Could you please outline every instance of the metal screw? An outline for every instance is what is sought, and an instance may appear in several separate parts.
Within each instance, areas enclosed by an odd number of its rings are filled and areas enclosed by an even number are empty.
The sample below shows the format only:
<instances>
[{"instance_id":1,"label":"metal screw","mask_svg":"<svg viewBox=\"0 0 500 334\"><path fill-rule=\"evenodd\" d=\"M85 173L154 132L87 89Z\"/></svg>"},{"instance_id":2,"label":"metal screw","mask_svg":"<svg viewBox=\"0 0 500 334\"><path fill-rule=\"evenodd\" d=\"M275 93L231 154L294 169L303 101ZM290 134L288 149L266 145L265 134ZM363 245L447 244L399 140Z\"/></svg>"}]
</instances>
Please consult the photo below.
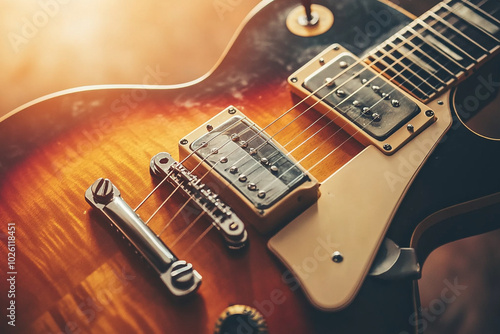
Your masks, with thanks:
<instances>
[{"instance_id":1,"label":"metal screw","mask_svg":"<svg viewBox=\"0 0 500 334\"><path fill-rule=\"evenodd\" d=\"M332 48L335 50L339 50L339 46L337 45L336 45Z\"/></svg>"},{"instance_id":2,"label":"metal screw","mask_svg":"<svg viewBox=\"0 0 500 334\"><path fill-rule=\"evenodd\" d=\"M299 80L295 77L293 77L292 79L291 77L291 82L294 83L295 83Z\"/></svg>"},{"instance_id":3,"label":"metal screw","mask_svg":"<svg viewBox=\"0 0 500 334\"><path fill-rule=\"evenodd\" d=\"M271 172L276 173L277 173L279 169L278 168L277 166L273 165L270 167Z\"/></svg>"},{"instance_id":4,"label":"metal screw","mask_svg":"<svg viewBox=\"0 0 500 334\"><path fill-rule=\"evenodd\" d=\"M240 147L245 148L249 147L248 146L248 143L245 141L241 141L240 143Z\"/></svg>"},{"instance_id":5,"label":"metal screw","mask_svg":"<svg viewBox=\"0 0 500 334\"><path fill-rule=\"evenodd\" d=\"M340 68L346 68L348 67L348 63L344 61L340 61L339 64Z\"/></svg>"},{"instance_id":6,"label":"metal screw","mask_svg":"<svg viewBox=\"0 0 500 334\"><path fill-rule=\"evenodd\" d=\"M377 113L374 113L371 115L374 122L379 122L381 120L381 116Z\"/></svg>"},{"instance_id":7,"label":"metal screw","mask_svg":"<svg viewBox=\"0 0 500 334\"><path fill-rule=\"evenodd\" d=\"M443 105L445 103L441 100L440 100L436 102L440 105Z\"/></svg>"},{"instance_id":8,"label":"metal screw","mask_svg":"<svg viewBox=\"0 0 500 334\"><path fill-rule=\"evenodd\" d=\"M220 157L220 162L223 163L227 163L228 162L228 158L226 157L222 157L221 159Z\"/></svg>"},{"instance_id":9,"label":"metal screw","mask_svg":"<svg viewBox=\"0 0 500 334\"><path fill-rule=\"evenodd\" d=\"M229 229L232 231L235 231L238 227L238 225L234 222L233 222L229 225Z\"/></svg>"},{"instance_id":10,"label":"metal screw","mask_svg":"<svg viewBox=\"0 0 500 334\"><path fill-rule=\"evenodd\" d=\"M91 188L92 193L95 201L102 204L106 204L110 202L113 197L114 190L112 184L109 179L100 178L96 181L95 181Z\"/></svg>"},{"instance_id":11,"label":"metal screw","mask_svg":"<svg viewBox=\"0 0 500 334\"><path fill-rule=\"evenodd\" d=\"M362 104L360 101L356 100L355 100L351 103L356 107L361 107L362 105Z\"/></svg>"},{"instance_id":12,"label":"metal screw","mask_svg":"<svg viewBox=\"0 0 500 334\"><path fill-rule=\"evenodd\" d=\"M258 192L258 197L262 199L263 198L265 198L266 194L266 192L262 190Z\"/></svg>"},{"instance_id":13,"label":"metal screw","mask_svg":"<svg viewBox=\"0 0 500 334\"><path fill-rule=\"evenodd\" d=\"M336 263L338 263L342 262L344 258L343 259L343 255L338 251L335 251L332 256L332 261Z\"/></svg>"},{"instance_id":14,"label":"metal screw","mask_svg":"<svg viewBox=\"0 0 500 334\"><path fill-rule=\"evenodd\" d=\"M266 158L261 158L260 162L262 163L260 164L266 165L270 164L269 163L268 159Z\"/></svg>"},{"instance_id":15,"label":"metal screw","mask_svg":"<svg viewBox=\"0 0 500 334\"><path fill-rule=\"evenodd\" d=\"M319 61L320 64L323 65L324 65L325 61L324 58L320 58Z\"/></svg>"},{"instance_id":16,"label":"metal screw","mask_svg":"<svg viewBox=\"0 0 500 334\"><path fill-rule=\"evenodd\" d=\"M172 266L172 270L170 274L173 285L177 288L181 289L185 289L189 288L192 284L194 280L193 269L191 264L184 261L176 261Z\"/></svg>"},{"instance_id":17,"label":"metal screw","mask_svg":"<svg viewBox=\"0 0 500 334\"><path fill-rule=\"evenodd\" d=\"M236 113L236 109L234 107L230 107L228 110L228 113L231 114L235 114Z\"/></svg>"},{"instance_id":18,"label":"metal screw","mask_svg":"<svg viewBox=\"0 0 500 334\"><path fill-rule=\"evenodd\" d=\"M243 174L240 174L238 180L241 182L246 182L247 180L247 176Z\"/></svg>"},{"instance_id":19,"label":"metal screw","mask_svg":"<svg viewBox=\"0 0 500 334\"><path fill-rule=\"evenodd\" d=\"M432 110L428 110L425 112L426 116L431 117L435 116L434 115L434 112Z\"/></svg>"},{"instance_id":20,"label":"metal screw","mask_svg":"<svg viewBox=\"0 0 500 334\"><path fill-rule=\"evenodd\" d=\"M389 144L384 144L383 149L384 147L384 150L388 151L392 150L392 146Z\"/></svg>"},{"instance_id":21,"label":"metal screw","mask_svg":"<svg viewBox=\"0 0 500 334\"><path fill-rule=\"evenodd\" d=\"M238 134L234 133L231 135L231 140L234 142L236 142L240 140L240 138Z\"/></svg>"},{"instance_id":22,"label":"metal screw","mask_svg":"<svg viewBox=\"0 0 500 334\"><path fill-rule=\"evenodd\" d=\"M258 190L257 189L257 187L255 183L249 183L247 186L248 189L252 191Z\"/></svg>"},{"instance_id":23,"label":"metal screw","mask_svg":"<svg viewBox=\"0 0 500 334\"><path fill-rule=\"evenodd\" d=\"M410 132L414 132L414 126L412 124L408 124L407 126L407 130Z\"/></svg>"},{"instance_id":24,"label":"metal screw","mask_svg":"<svg viewBox=\"0 0 500 334\"><path fill-rule=\"evenodd\" d=\"M238 167L234 166L231 166L229 170L231 172L229 173L236 174L238 171Z\"/></svg>"},{"instance_id":25,"label":"metal screw","mask_svg":"<svg viewBox=\"0 0 500 334\"><path fill-rule=\"evenodd\" d=\"M373 84L372 89L375 93L378 93L380 91L380 87L376 85L374 85Z\"/></svg>"},{"instance_id":26,"label":"metal screw","mask_svg":"<svg viewBox=\"0 0 500 334\"><path fill-rule=\"evenodd\" d=\"M182 139L180 142L181 145L185 145L188 144L188 140L186 139Z\"/></svg>"},{"instance_id":27,"label":"metal screw","mask_svg":"<svg viewBox=\"0 0 500 334\"><path fill-rule=\"evenodd\" d=\"M398 100L394 99L391 101L392 106L394 107L398 107L400 106L400 102Z\"/></svg>"},{"instance_id":28,"label":"metal screw","mask_svg":"<svg viewBox=\"0 0 500 334\"><path fill-rule=\"evenodd\" d=\"M207 124L206 127L207 131L210 132L213 130L213 126L211 124Z\"/></svg>"}]
</instances>

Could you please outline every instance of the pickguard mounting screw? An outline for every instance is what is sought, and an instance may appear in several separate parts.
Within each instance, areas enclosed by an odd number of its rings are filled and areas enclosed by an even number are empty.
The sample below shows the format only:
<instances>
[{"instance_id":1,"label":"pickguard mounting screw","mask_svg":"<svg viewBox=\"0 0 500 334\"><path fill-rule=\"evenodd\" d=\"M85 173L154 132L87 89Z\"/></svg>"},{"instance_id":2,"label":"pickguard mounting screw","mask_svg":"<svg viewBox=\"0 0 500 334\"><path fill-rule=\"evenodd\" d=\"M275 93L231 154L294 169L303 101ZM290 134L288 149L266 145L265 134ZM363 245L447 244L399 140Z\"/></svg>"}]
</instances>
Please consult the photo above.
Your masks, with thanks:
<instances>
[{"instance_id":1,"label":"pickguard mounting screw","mask_svg":"<svg viewBox=\"0 0 500 334\"><path fill-rule=\"evenodd\" d=\"M228 109L228 113L231 114L235 114L236 113L236 109L232 107Z\"/></svg>"},{"instance_id":2,"label":"pickguard mounting screw","mask_svg":"<svg viewBox=\"0 0 500 334\"><path fill-rule=\"evenodd\" d=\"M319 61L320 64L323 65L325 64L325 62L324 58L320 58Z\"/></svg>"},{"instance_id":3,"label":"pickguard mounting screw","mask_svg":"<svg viewBox=\"0 0 500 334\"><path fill-rule=\"evenodd\" d=\"M332 261L336 263L338 263L342 262L344 258L343 259L343 255L338 251L335 251L332 256Z\"/></svg>"},{"instance_id":4,"label":"pickguard mounting screw","mask_svg":"<svg viewBox=\"0 0 500 334\"><path fill-rule=\"evenodd\" d=\"M383 149L384 147L384 150L388 151L392 150L392 146L389 144L384 144Z\"/></svg>"},{"instance_id":5,"label":"pickguard mounting screw","mask_svg":"<svg viewBox=\"0 0 500 334\"><path fill-rule=\"evenodd\" d=\"M434 115L434 112L432 110L428 110L425 112L426 116L431 117L435 116Z\"/></svg>"},{"instance_id":6,"label":"pickguard mounting screw","mask_svg":"<svg viewBox=\"0 0 500 334\"><path fill-rule=\"evenodd\" d=\"M440 105L443 105L445 103L441 100L440 99L437 103Z\"/></svg>"},{"instance_id":7,"label":"pickguard mounting screw","mask_svg":"<svg viewBox=\"0 0 500 334\"><path fill-rule=\"evenodd\" d=\"M291 77L291 82L294 83L295 83L299 80L295 77L293 77L292 79Z\"/></svg>"},{"instance_id":8,"label":"pickguard mounting screw","mask_svg":"<svg viewBox=\"0 0 500 334\"><path fill-rule=\"evenodd\" d=\"M182 139L180 142L181 145L185 145L188 144L188 140L186 139Z\"/></svg>"},{"instance_id":9,"label":"pickguard mounting screw","mask_svg":"<svg viewBox=\"0 0 500 334\"><path fill-rule=\"evenodd\" d=\"M412 133L414 132L414 126L412 124L408 124L407 126L407 130Z\"/></svg>"},{"instance_id":10,"label":"pickguard mounting screw","mask_svg":"<svg viewBox=\"0 0 500 334\"><path fill-rule=\"evenodd\" d=\"M210 132L213 130L213 126L211 124L207 124L206 127L207 131Z\"/></svg>"}]
</instances>

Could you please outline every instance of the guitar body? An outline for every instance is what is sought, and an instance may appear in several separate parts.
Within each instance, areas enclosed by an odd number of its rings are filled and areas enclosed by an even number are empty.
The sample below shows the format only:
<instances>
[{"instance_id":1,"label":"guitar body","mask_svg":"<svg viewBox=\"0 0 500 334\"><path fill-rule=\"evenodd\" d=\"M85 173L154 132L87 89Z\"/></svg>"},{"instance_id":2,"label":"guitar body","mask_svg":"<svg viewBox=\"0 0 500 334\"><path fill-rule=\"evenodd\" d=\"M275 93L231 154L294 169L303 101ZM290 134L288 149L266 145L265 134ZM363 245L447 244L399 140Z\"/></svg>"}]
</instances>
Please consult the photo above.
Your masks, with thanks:
<instances>
[{"instance_id":1,"label":"guitar body","mask_svg":"<svg viewBox=\"0 0 500 334\"><path fill-rule=\"evenodd\" d=\"M275 1L264 6L248 20L226 56L210 74L192 83L168 87L125 86L91 87L68 91L35 101L15 111L0 122L0 220L2 224L1 261L7 258L8 223L15 227L15 328L1 320L2 331L41 333L161 333L211 333L221 312L230 305L243 304L255 307L265 318L271 333L412 333L418 323L412 280L386 281L368 277L353 303L339 312L323 312L312 307L289 271L271 254L266 245L269 238L248 227L250 244L246 250L235 252L227 251L214 229L198 241L210 223L203 218L179 239L181 234L194 216L192 212L179 215L161 237L179 257L191 262L203 277L203 283L195 296L180 300L170 295L153 270L140 259L108 222L85 202L84 192L98 177L107 177L119 188L125 200L134 208L156 185L149 172L150 158L164 150L178 159L178 140L232 104L263 128L296 103L287 86L287 77L331 44L338 43L357 55L361 55L407 24L410 18L381 2L368 0L344 1L322 1L335 15L334 27L325 34L308 38L298 37L289 32L283 22L296 3L288 1ZM410 246L413 233L421 221L435 212L457 204L500 192L498 172L500 142L479 137L456 121L418 176L401 205L387 235L401 246ZM321 150L328 153L345 141L326 168L317 170L314 175L321 182L361 151L363 146L332 124L324 136L335 135ZM491 218L500 211L495 203L480 211L468 210L482 216L483 226L442 238L451 240L496 228ZM184 197L174 196L148 226L158 232L184 202ZM173 189L166 187L151 197L138 212L146 220ZM317 114L312 112L275 140L284 144ZM424 257L440 242L422 237L427 243L420 256ZM369 21L381 28L362 35ZM2 296L1 308L5 310L13 299ZM3 278L0 284L2 293L9 290L9 284ZM490 62L499 74L497 57ZM388 21L374 14L387 13ZM160 73L150 73L152 82Z\"/></svg>"}]
</instances>

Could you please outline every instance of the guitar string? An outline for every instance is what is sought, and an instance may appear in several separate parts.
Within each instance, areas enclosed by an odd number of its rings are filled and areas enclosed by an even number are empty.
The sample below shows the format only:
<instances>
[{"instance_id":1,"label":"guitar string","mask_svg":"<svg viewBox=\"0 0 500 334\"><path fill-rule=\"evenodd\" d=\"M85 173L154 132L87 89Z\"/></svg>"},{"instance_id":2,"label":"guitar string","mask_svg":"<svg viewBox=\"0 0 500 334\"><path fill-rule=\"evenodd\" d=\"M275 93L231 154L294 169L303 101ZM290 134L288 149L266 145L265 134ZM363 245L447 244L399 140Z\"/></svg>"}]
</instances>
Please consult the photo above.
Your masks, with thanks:
<instances>
[{"instance_id":1,"label":"guitar string","mask_svg":"<svg viewBox=\"0 0 500 334\"><path fill-rule=\"evenodd\" d=\"M171 193L160 205L153 213L144 224L148 225L149 223L159 211L177 191L181 187L180 183ZM168 179L173 172L172 169L162 180L146 197L139 205L134 211L136 211L147 199L151 197L154 192ZM206 146L202 145L200 147L194 150L183 159L180 163L181 164L184 162L199 150ZM235 126L240 122L244 122L243 121L248 118L245 116L237 122L227 128L223 129L226 131L231 128ZM192 173L195 169L209 158L209 156L207 156L198 163L191 171ZM157 236L159 237L165 230L171 222L176 216L177 214L172 217L172 218ZM213 137L207 142L204 144L206 145L213 140L223 134L223 132L221 132ZM249 126L244 130L237 134L239 136L251 130ZM223 143L219 149L232 141L230 137L225 143ZM312 93L313 94L323 88L326 84L326 83ZM257 134L250 138L249 142L259 135ZM295 105L298 105L309 97L307 97ZM257 124L249 122L254 126ZM288 112L294 109L294 106ZM185 203L184 207L188 203Z\"/></svg>"},{"instance_id":2,"label":"guitar string","mask_svg":"<svg viewBox=\"0 0 500 334\"><path fill-rule=\"evenodd\" d=\"M183 205L170 220L163 229L161 233L158 235L161 235L174 219L191 200L192 199L188 199ZM373 78L368 82L364 84L368 84L371 82L376 78L382 75L385 71L389 69L388 67L387 69L379 73ZM343 143L338 147L333 151L335 151L340 148L343 144L353 137L351 136ZM214 166L209 170L199 179L202 179L212 170ZM372 106L369 108L372 108L377 104L385 99L386 98L383 98L378 101ZM362 129L363 129L367 126L373 122L373 120L368 124L361 128L357 131L355 132L357 133ZM360 73L365 71L369 69L367 68L362 68L364 69L358 73ZM349 98L348 96L344 101L342 101L338 104L336 105L338 106L343 102ZM198 165L193 168L193 172L201 163L201 161ZM343 127L339 129L336 131L338 132L343 129ZM375 48L373 52L374 52L380 48ZM410 51L408 54L415 51L415 50ZM401 74L401 72L397 72L397 75ZM352 77L357 78L357 74ZM396 90L394 88L391 92L391 93ZM357 91L350 95L353 96ZM384 85L388 84L386 81ZM332 120L331 119L330 123L334 121ZM324 142L320 144L320 145L324 144ZM396 47L393 51L397 49ZM393 64L394 66L397 62ZM360 114L360 116L358 118L362 116ZM199 214L201 215L203 212ZM312 108L312 107L313 106L309 107ZM333 152L329 153L332 154L332 153ZM376 57L379 58L381 57Z\"/></svg>"},{"instance_id":3,"label":"guitar string","mask_svg":"<svg viewBox=\"0 0 500 334\"><path fill-rule=\"evenodd\" d=\"M170 219L167 223L158 234L160 237L163 233L173 221L180 213L185 206L191 201L191 197L185 201L185 202ZM324 97L310 106L303 112L288 124L285 127L291 124L301 116L311 109L327 97L335 92L330 92ZM181 186L179 185L174 190L165 200L155 212L151 215L146 224L148 224L151 220L173 195L176 190ZM351 79L347 80L342 84L335 87L340 88L350 80L357 78L359 75L367 70L367 68L363 68L362 70L352 75ZM199 166L209 158L211 154L209 154L192 169L191 172L195 171ZM325 87L330 81L328 81L315 91L316 92ZM215 166L215 165L208 171L199 179L202 180ZM216 149L218 151L228 143L232 141L230 139L220 147ZM364 59L361 59L348 68L352 68L356 65L360 63ZM257 138L257 135L262 132L262 130L247 141L250 142L255 138ZM234 150L230 152L227 156L229 156L240 148L239 147ZM377 74L376 76L367 83L371 82L381 74ZM239 135L244 132L249 131L250 127L238 134ZM278 133L266 140L264 144L266 143ZM349 98L348 96L347 98L338 104L337 106ZM262 147L262 145L257 148L257 150ZM252 122L252 126L256 125ZM343 74L347 71L342 71ZM238 163L241 159L235 162ZM310 94L306 99L311 96ZM341 75L337 75L337 77ZM297 105L301 103L299 102ZM280 131L284 129L282 128Z\"/></svg>"},{"instance_id":4,"label":"guitar string","mask_svg":"<svg viewBox=\"0 0 500 334\"><path fill-rule=\"evenodd\" d=\"M343 71L336 76L338 77L344 73L351 68L363 61L365 60L363 59L359 59L357 62L345 69L345 71ZM294 109L296 107L294 106L288 111L270 124L270 125L266 126L266 128L283 116L289 112L289 111ZM208 155L205 159L198 164L193 170L194 171L202 162L206 160L210 155ZM401 72L396 72L397 74L391 79L393 79L402 73L404 71L399 71ZM391 64L393 65L387 67L386 70L390 69L391 69L394 67L395 63ZM264 130L265 128L264 128L252 138L248 141L250 141L255 138L258 134ZM371 51L373 53L380 49L381 48L380 46ZM408 41L409 41L415 37L416 37L415 35L410 38L405 38L407 42ZM325 84L319 88L317 89L319 90L328 84L330 82L325 82ZM304 101L301 101L297 103L296 106L302 103ZM182 206L185 207L189 201L189 200ZM401 41L404 43L402 43L404 46L405 41L403 40ZM416 50L414 49L413 48L411 52L413 52ZM393 51L399 48L398 46L398 48L391 50ZM381 73L380 73L376 76L380 76ZM314 93L314 91L313 93L308 96L315 94ZM420 47L416 47L419 49L420 49ZM380 59L380 57L376 57L379 59ZM206 175L208 174L205 174L202 178ZM377 61L373 62L376 63L377 63ZM360 73L363 72L362 70ZM309 109L312 108L311 106ZM366 70L366 68L363 69ZM385 71L385 70L383 71L384 73ZM404 80L407 81L407 80L408 79ZM254 122L253 125L255 125ZM269 140L270 139L266 140L269 141ZM229 139L228 142L230 142ZM177 212L176 216L178 214ZM432 75L431 72L430 74ZM390 40L389 38L388 40ZM397 61L396 63L398 63ZM333 80L335 80L334 78ZM348 79L347 81L349 81ZM357 132L359 132L358 130ZM231 153L233 153L232 151ZM306 98L307 100L307 97ZM213 167L212 168L213 170Z\"/></svg>"},{"instance_id":5,"label":"guitar string","mask_svg":"<svg viewBox=\"0 0 500 334\"><path fill-rule=\"evenodd\" d=\"M362 130L360 126L357 131L350 137L344 140L341 144L336 147L330 152L318 161L312 166L305 170L309 173L318 165L335 152L356 134ZM298 165L317 150L321 146L328 142L332 138L343 128L339 128L337 131L324 140L312 151L301 159L297 161L296 165ZM285 174L295 166L293 166L288 169L276 177L267 187L269 188L273 184L279 180L279 178ZM403 83L392 89L393 90L389 93L393 93L396 89L396 87L399 88ZM384 99L381 99L369 108L372 108ZM365 128L373 122L373 120L363 127ZM262 190L267 192L267 189ZM288 156L292 151L287 154ZM327 125L331 123L331 120ZM422 84L422 83L418 85L420 86ZM358 116L358 118L360 117L362 116ZM296 180L294 179L292 182Z\"/></svg>"},{"instance_id":6,"label":"guitar string","mask_svg":"<svg viewBox=\"0 0 500 334\"><path fill-rule=\"evenodd\" d=\"M372 82L383 74L388 70L393 68L397 64L403 60L401 57L399 60L393 63L391 67L387 67L387 68L379 73L371 79L365 83L363 85L332 108L328 110L328 112L324 113L315 121L307 128L309 128L328 115L332 111L337 107L342 104ZM293 150L284 156L288 156L299 147L301 146L321 132L321 131L340 117L339 113L335 118L333 118L319 130L310 136L293 149ZM298 165L305 158L309 156L321 146L325 143L323 142L318 146L311 152L297 163L293 164L287 171L287 172ZM260 162L255 161L242 174L247 174L251 169ZM398 45L396 45L396 48L393 48L392 52L397 50L407 42L403 41ZM377 104L386 99L386 97L383 97L378 101L373 105L368 108L371 109ZM272 138L293 122L293 121L286 125L271 137ZM329 139L342 130L347 124L338 129ZM365 117L360 111L360 115L352 121L356 121L361 118ZM406 57L416 51L414 49L402 56ZM262 172L254 176L256 179L266 171L262 171ZM279 179L285 173L282 173L275 178L275 180ZM384 87L388 85L388 81L384 81L384 85L380 88ZM291 141L295 140L301 134L297 134ZM257 148L258 149L264 146L268 141L267 141ZM283 156L277 160L277 162L284 158ZM377 52L379 48L377 48L372 52ZM395 90L394 88L389 94L393 93ZM373 118L369 125L375 120ZM398 75L402 73L402 71L397 73ZM414 76L412 74L408 79ZM375 57L379 59L382 57ZM374 62L375 64L378 60ZM275 182L273 181L271 184ZM358 133L359 131L355 132Z\"/></svg>"},{"instance_id":7,"label":"guitar string","mask_svg":"<svg viewBox=\"0 0 500 334\"><path fill-rule=\"evenodd\" d=\"M287 114L292 111L298 106L303 103L309 98L315 94L324 87L330 83L326 81L324 84L297 103L280 116L258 132L251 137L248 141L249 142L258 137L259 134L272 125ZM133 211L137 211L159 188L170 176L173 172L172 169L161 181L141 202ZM168 197L157 209L149 218L146 222L146 226L151 220L166 203L171 196ZM342 71L332 80L336 79L343 74L353 67L360 63L362 59L358 60L358 61ZM184 162L199 150L205 146L201 146L195 150L190 153L179 163L181 164ZM256 124L250 121L251 125L236 135L239 136L251 130L251 126L256 126ZM192 171L193 171L202 163L206 161L210 157L208 156L202 160L194 167ZM223 134L221 131L220 133L210 139L206 144ZM219 149L232 141L230 137ZM172 192L176 192L180 187L179 184ZM242 121L248 118L246 116L239 122L244 122ZM236 127L236 124L232 125ZM226 127L225 131L228 131Z\"/></svg>"},{"instance_id":8,"label":"guitar string","mask_svg":"<svg viewBox=\"0 0 500 334\"><path fill-rule=\"evenodd\" d=\"M327 85L329 83L326 82L316 90L297 103L275 120L266 126L263 130L270 126L288 113L295 109L296 107L305 102L305 101ZM159 188L168 178L172 173L171 171L167 176L166 175L153 190L144 198L134 210L137 211ZM194 150L183 159L183 160L178 163L182 164L184 162L199 150L203 147L201 145L198 149ZM361 60L357 63L350 66L337 75L339 76L341 75L351 68L358 64ZM217 137L222 134L222 132L217 135L211 138L206 144L213 140ZM237 134L240 135L250 130L248 128ZM241 123L245 119L247 119L246 115L243 119L239 119ZM237 125L236 121L230 128ZM252 126L256 124L252 122ZM226 144L231 141L229 139ZM226 127L225 131L229 130Z\"/></svg>"},{"instance_id":9,"label":"guitar string","mask_svg":"<svg viewBox=\"0 0 500 334\"><path fill-rule=\"evenodd\" d=\"M337 149L351 138L347 138L346 140L332 151L325 156L314 164L314 165L307 169L308 173L323 161L329 156L334 153ZM283 175L289 171L293 166L281 174L276 177L268 186L269 187L275 182ZM333 137L337 133L334 133L329 137L322 142L318 147L316 147L314 151L320 146L327 142L327 141ZM314 152L310 152L310 153L298 161L297 165L299 164L306 158ZM287 154L287 156L291 154L295 149L301 146L305 142L303 142L300 144ZM315 133L317 133L333 121L332 120L322 128ZM397 87L401 87L405 82L401 82ZM448 65L451 61L447 61L444 66ZM416 73L425 70L420 68ZM396 89L395 87L389 94L394 92ZM424 82L423 80L417 87L423 84ZM389 84L387 81L384 86ZM376 104L382 101L383 100L379 100ZM415 75L413 75L408 78L409 79ZM359 128L356 133L360 131ZM418 48L415 44L411 43ZM339 129L337 132L341 130ZM308 138L306 141L310 139Z\"/></svg>"},{"instance_id":10,"label":"guitar string","mask_svg":"<svg viewBox=\"0 0 500 334\"><path fill-rule=\"evenodd\" d=\"M168 175L164 177L150 193L139 203L133 211L135 211L135 212L152 196L168 178L170 175L169 173ZM181 164L187 160L190 156L197 152L197 150L195 150L191 153L185 158L180 162ZM235 123L228 127L230 128L234 127L239 123L235 121ZM242 121L247 118L246 116L239 120L239 122L244 122ZM208 141L209 142L216 138L213 138Z\"/></svg>"},{"instance_id":11,"label":"guitar string","mask_svg":"<svg viewBox=\"0 0 500 334\"><path fill-rule=\"evenodd\" d=\"M426 52L421 49L421 47L416 45L412 42L413 38L417 37L417 34L413 34L410 39L405 37L402 34L404 30L409 31L407 26L397 33L383 43L384 44L392 46L392 50L388 51L381 47L380 46L376 48L369 53L371 57L378 59L372 63L383 62L388 63L381 58L395 58L391 53L397 50L406 44L410 44L413 46L411 50L407 55L414 52L418 50L422 54L430 59L432 59ZM413 85L415 88L410 91L412 91L421 86L426 80L417 74L422 71L435 78L439 78L435 74L424 69L420 67L416 72L410 69L408 65L402 64L403 69L396 74L393 79L399 75L403 72L412 72L414 73L410 76L400 84L397 86L399 87L406 82L410 78L417 76L421 82L418 86ZM284 145L285 147L292 142L330 112L333 109L331 109L326 113L325 113L318 119ZM322 131L325 127L333 122L336 118L331 120L324 126L310 137L301 143L290 152L285 156L287 156L308 141L313 137ZM433 61L438 65L443 68L450 63L448 61L443 65L437 61ZM403 58L398 59L388 67L391 68L396 64L403 60ZM435 91L438 91L438 87L435 87L427 83L428 86ZM381 51L382 56L375 56L376 51ZM401 42L396 45L394 43L396 39L399 39ZM426 45L425 41L422 38L422 42L421 46ZM445 81L437 80L443 85ZM257 177L263 173L261 173L254 177ZM352 94L353 96L357 91ZM283 157L278 160L279 162ZM393 38L397 36L399 38ZM294 166L290 167L293 168Z\"/></svg>"},{"instance_id":12,"label":"guitar string","mask_svg":"<svg viewBox=\"0 0 500 334\"><path fill-rule=\"evenodd\" d=\"M329 154L319 161L314 165L307 170L310 171L330 155L332 154L351 138L347 138L347 139L332 151ZM396 87L398 87L402 86L407 80L414 76L415 75L412 75L402 82ZM328 141L334 134L319 145L321 145ZM378 104L380 102L384 100L382 99L381 99L374 104ZM364 127L363 128L359 128L356 132L356 133L362 130ZM424 83L423 81L416 87L418 87ZM395 91L396 89L395 87L391 92L391 93ZM369 125L373 120L369 122L365 127ZM420 69L416 72L422 71L424 69ZM384 85L389 85L387 81ZM298 162L299 164L305 157ZM198 239L196 243L197 243L201 240L199 239ZM273 182L277 181L277 179L276 178ZM400 74L402 72L399 72L398 75ZM340 128L337 132L341 130ZM448 64L447 62L445 65ZM369 108L373 108L373 105L372 107ZM381 57L376 57L379 58ZM190 249L192 248L191 246Z\"/></svg>"},{"instance_id":13,"label":"guitar string","mask_svg":"<svg viewBox=\"0 0 500 334\"><path fill-rule=\"evenodd\" d=\"M195 241L188 249L185 254L185 255L189 253L189 252L197 243L201 241L201 240L213 227L212 223ZM348 138L345 141L337 147L331 152L329 154L319 161L314 165L308 169L308 171L312 170L317 165L325 159L330 155L332 154L351 138L352 138L352 136ZM402 82L397 86L399 87L405 83L408 79L414 76L415 75L412 75L408 78L407 78ZM369 124L365 125L365 127L361 128L360 128L354 133L358 133L360 131L373 122L373 119ZM403 71L399 71L391 80L391 81L401 74L402 74ZM424 83L423 79L422 81L419 85L415 86L418 87ZM196 219L196 220L202 216L203 212L201 212L199 216ZM377 104L385 99L382 99L375 103L376 104ZM423 68L420 68L416 73L420 72ZM321 143L320 145L324 144L328 139ZM420 47L417 47L412 43L416 48L420 49ZM428 72L428 74L433 75L433 73ZM395 87L391 92L391 93L395 91ZM207 172L203 177L207 175L208 171ZM427 55L424 51L423 54ZM413 39L414 36L413 35L411 39ZM332 120L328 123L330 123L334 120ZM177 242L179 239L181 238L177 238ZM426 44L424 42L422 45ZM384 86L388 84L387 82ZM434 89L433 85L431 87ZM380 57L376 57L379 58L380 60ZM369 108L373 108L373 105L372 107ZM302 161L303 159L299 160ZM330 136L331 137L334 135Z\"/></svg>"}]
</instances>

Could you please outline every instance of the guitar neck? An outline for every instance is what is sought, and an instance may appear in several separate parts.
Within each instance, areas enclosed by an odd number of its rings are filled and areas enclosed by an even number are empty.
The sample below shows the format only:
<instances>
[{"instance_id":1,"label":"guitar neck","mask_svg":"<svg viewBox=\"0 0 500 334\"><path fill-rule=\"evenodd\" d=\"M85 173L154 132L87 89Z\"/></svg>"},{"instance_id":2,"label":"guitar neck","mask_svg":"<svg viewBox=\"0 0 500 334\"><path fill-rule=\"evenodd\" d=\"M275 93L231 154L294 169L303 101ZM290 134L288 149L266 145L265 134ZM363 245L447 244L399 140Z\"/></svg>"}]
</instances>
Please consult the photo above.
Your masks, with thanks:
<instances>
[{"instance_id":1,"label":"guitar neck","mask_svg":"<svg viewBox=\"0 0 500 334\"><path fill-rule=\"evenodd\" d=\"M448 0L440 3L412 22L369 53L365 60L369 64L375 69L391 79L395 83L420 100L425 102L430 100L466 76L479 65L496 53L500 48L500 3L495 0Z\"/></svg>"}]
</instances>

